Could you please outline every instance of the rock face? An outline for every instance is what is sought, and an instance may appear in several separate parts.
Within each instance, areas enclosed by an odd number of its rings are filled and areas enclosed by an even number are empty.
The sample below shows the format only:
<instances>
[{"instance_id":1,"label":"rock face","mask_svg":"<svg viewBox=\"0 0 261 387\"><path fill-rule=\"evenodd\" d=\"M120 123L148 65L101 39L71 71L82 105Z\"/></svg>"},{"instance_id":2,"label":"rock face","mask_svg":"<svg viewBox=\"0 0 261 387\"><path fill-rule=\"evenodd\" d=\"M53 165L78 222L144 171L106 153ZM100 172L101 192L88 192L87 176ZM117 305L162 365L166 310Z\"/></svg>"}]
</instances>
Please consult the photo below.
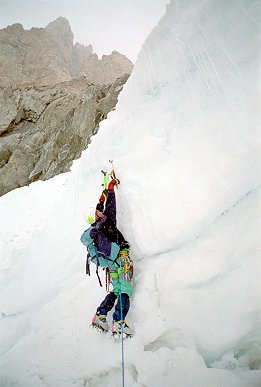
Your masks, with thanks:
<instances>
[{"instance_id":1,"label":"rock face","mask_svg":"<svg viewBox=\"0 0 261 387\"><path fill-rule=\"evenodd\" d=\"M68 171L74 159L79 158L82 152L90 142L90 137L97 132L100 121L106 118L108 113L113 110L117 102L118 95L127 79L128 75L116 79L111 85L100 86L92 84L84 77L50 86L39 86L32 84L0 88L0 196L14 189L27 185L31 182L39 179L44 180L48 179L59 173Z\"/></svg>"},{"instance_id":2,"label":"rock face","mask_svg":"<svg viewBox=\"0 0 261 387\"><path fill-rule=\"evenodd\" d=\"M68 20L62 17L60 17L43 28L33 28L30 30L25 30L21 24L14 24L4 29L0 30L0 86L9 86L15 84L21 84L29 82L33 82L40 86L47 85L70 80L85 75L92 83L105 84L113 83L115 79L126 74L130 74L133 68L132 62L123 55L115 51L107 56L105 55L99 60L91 45L85 46L78 43L73 45L73 35Z\"/></svg>"},{"instance_id":3,"label":"rock face","mask_svg":"<svg viewBox=\"0 0 261 387\"><path fill-rule=\"evenodd\" d=\"M0 196L16 188L27 185L36 180L46 180L62 172L68 171L74 159L79 158L83 150L88 146L91 136L97 132L100 121L106 118L108 113L116 107L118 95L132 70L133 64L123 55L115 51L99 60L91 45L86 47L78 43L73 45L73 35L68 21L64 17L60 17L43 28L34 28L25 31L21 24L15 24L4 29L0 30Z\"/></svg>"}]
</instances>

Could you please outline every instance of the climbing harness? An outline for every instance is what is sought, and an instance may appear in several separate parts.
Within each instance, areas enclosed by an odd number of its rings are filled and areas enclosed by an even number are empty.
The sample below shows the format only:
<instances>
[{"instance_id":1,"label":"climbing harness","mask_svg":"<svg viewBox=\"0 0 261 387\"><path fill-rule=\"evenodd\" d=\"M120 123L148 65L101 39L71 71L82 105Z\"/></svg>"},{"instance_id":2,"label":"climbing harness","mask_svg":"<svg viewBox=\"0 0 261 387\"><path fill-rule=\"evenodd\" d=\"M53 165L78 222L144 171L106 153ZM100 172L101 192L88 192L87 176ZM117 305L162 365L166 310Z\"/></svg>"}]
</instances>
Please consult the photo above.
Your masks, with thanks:
<instances>
[{"instance_id":1,"label":"climbing harness","mask_svg":"<svg viewBox=\"0 0 261 387\"><path fill-rule=\"evenodd\" d=\"M86 274L90 276L91 275L90 270L90 262L94 259L98 260L97 261L96 266L96 273L99 283L100 286L103 287L102 282L99 275L99 271L98 270L100 266L99 262L99 255L101 255L106 259L106 260L111 262L111 264L115 264L119 266L119 263L117 262L118 258L117 256L114 260L109 258L108 256L105 258L105 255L97 250L97 252L95 256L91 257L87 246L87 250L86 269ZM109 290L110 281L112 277L113 273L112 274L109 270L109 267L105 267L107 268L101 266L105 271L106 283L106 291L109 292L108 288ZM117 276L118 274L119 268L117 272Z\"/></svg>"},{"instance_id":2,"label":"climbing harness","mask_svg":"<svg viewBox=\"0 0 261 387\"><path fill-rule=\"evenodd\" d=\"M133 274L133 262L129 254L129 250L125 249L124 250L120 250L116 261L114 262L118 265L118 269L113 270L108 267L106 268L106 272L105 276L106 280L106 291L109 292L110 285L112 280L118 278L127 281L131 283L132 282Z\"/></svg>"}]
</instances>

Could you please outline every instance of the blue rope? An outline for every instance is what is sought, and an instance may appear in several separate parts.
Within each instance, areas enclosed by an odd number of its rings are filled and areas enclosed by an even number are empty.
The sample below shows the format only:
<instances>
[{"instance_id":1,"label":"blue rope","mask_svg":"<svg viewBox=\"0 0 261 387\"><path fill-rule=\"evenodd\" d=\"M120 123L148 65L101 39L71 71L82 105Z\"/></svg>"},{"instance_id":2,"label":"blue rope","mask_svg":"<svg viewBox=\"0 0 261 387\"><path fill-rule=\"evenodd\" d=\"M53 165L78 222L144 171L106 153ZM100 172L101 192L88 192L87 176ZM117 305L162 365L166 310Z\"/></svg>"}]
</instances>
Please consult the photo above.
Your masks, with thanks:
<instances>
[{"instance_id":1,"label":"blue rope","mask_svg":"<svg viewBox=\"0 0 261 387\"><path fill-rule=\"evenodd\" d=\"M120 309L122 325L121 326L121 338L122 356L122 386L124 387L125 383L124 385L124 353L123 336L123 315L122 300L121 283L120 286ZM122 267L122 264L120 261L120 271Z\"/></svg>"}]
</instances>

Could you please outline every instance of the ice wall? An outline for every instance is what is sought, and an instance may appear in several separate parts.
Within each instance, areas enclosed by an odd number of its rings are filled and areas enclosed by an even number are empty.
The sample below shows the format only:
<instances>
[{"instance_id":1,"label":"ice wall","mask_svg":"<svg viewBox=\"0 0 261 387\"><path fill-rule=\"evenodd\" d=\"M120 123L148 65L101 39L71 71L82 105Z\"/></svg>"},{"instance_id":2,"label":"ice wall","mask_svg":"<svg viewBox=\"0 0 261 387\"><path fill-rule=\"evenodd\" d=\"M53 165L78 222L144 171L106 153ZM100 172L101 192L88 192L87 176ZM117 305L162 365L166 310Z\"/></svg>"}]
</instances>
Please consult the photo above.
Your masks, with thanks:
<instances>
[{"instance_id":1,"label":"ice wall","mask_svg":"<svg viewBox=\"0 0 261 387\"><path fill-rule=\"evenodd\" d=\"M137 200L129 203L131 213L138 214L133 219L133 237L144 255L165 251L178 247L194 237L216 217L232 205L249 191L256 188L258 120L258 48L259 37L256 18L258 2L224 1L174 1L168 7L167 14L147 39L139 56L137 64L117 107L117 121L110 120L108 133L109 141L117 146L116 157L125 156L129 167L122 170L124 179L133 174L138 178L127 183L134 186ZM101 151L101 159L111 154L115 150L111 146ZM145 236L143 217L150 218L150 225ZM162 238L162 229L168 229L168 233ZM146 179L139 177L141 173Z\"/></svg>"}]
</instances>

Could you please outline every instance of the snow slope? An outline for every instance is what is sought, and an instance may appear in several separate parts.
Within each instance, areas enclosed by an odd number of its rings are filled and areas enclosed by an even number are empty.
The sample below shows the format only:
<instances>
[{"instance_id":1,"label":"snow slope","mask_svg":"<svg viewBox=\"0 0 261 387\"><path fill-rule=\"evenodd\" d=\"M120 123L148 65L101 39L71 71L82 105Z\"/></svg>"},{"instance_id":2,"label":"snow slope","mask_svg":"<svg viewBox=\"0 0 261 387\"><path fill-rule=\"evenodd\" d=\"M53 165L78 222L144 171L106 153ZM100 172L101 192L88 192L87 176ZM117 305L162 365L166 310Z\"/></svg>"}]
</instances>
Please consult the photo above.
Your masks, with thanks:
<instances>
[{"instance_id":1,"label":"snow slope","mask_svg":"<svg viewBox=\"0 0 261 387\"><path fill-rule=\"evenodd\" d=\"M0 199L1 303L1 363L2 367L1 386L38 387L62 387L73 386L104 387L121 386L121 345L107 336L99 335L89 327L92 316L105 294L105 289L99 287L94 268L92 277L85 277L85 247L78 241L86 226L85 215L88 207L95 206L101 190L101 170L113 158L121 184L117 191L118 226L130 242L135 265L134 294L128 320L135 330L133 339L125 342L125 386L144 387L208 387L259 386L261 377L260 367L260 264L258 260L258 225L259 181L258 166L259 58L258 1L236 0L173 0L167 8L166 14L146 40L132 74L120 96L116 111L111 113L80 160L76 161L70 173L11 192Z\"/></svg>"}]
</instances>

